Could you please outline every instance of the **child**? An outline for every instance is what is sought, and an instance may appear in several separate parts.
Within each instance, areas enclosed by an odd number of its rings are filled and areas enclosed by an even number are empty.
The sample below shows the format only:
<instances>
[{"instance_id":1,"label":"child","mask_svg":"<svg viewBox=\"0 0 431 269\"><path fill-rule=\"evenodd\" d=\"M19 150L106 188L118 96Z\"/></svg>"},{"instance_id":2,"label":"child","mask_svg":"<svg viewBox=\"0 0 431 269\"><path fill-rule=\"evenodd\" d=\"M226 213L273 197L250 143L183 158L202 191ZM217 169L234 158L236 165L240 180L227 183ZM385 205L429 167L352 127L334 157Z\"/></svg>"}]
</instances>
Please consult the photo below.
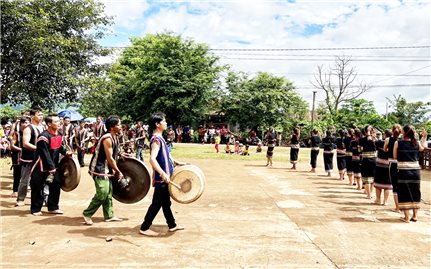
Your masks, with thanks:
<instances>
[{"instance_id":1,"label":"child","mask_svg":"<svg viewBox=\"0 0 431 269\"><path fill-rule=\"evenodd\" d=\"M226 144L225 151L228 155L229 154L233 153L230 148L230 143L229 142Z\"/></svg>"},{"instance_id":2,"label":"child","mask_svg":"<svg viewBox=\"0 0 431 269\"><path fill-rule=\"evenodd\" d=\"M235 141L234 152L236 154L238 154L240 146L240 145L239 141Z\"/></svg>"},{"instance_id":3,"label":"child","mask_svg":"<svg viewBox=\"0 0 431 269\"><path fill-rule=\"evenodd\" d=\"M236 154L242 155L243 153L243 145L241 142L239 145L238 153Z\"/></svg>"},{"instance_id":4,"label":"child","mask_svg":"<svg viewBox=\"0 0 431 269\"><path fill-rule=\"evenodd\" d=\"M220 133L216 133L215 140L214 138L215 144L216 153L219 153L219 145L221 140Z\"/></svg>"},{"instance_id":5,"label":"child","mask_svg":"<svg viewBox=\"0 0 431 269\"><path fill-rule=\"evenodd\" d=\"M262 143L260 142L257 144L256 153L261 153L262 151Z\"/></svg>"},{"instance_id":6,"label":"child","mask_svg":"<svg viewBox=\"0 0 431 269\"><path fill-rule=\"evenodd\" d=\"M134 152L131 141L126 141L123 148L125 153L129 155L132 155Z\"/></svg>"},{"instance_id":7,"label":"child","mask_svg":"<svg viewBox=\"0 0 431 269\"><path fill-rule=\"evenodd\" d=\"M245 148L243 152L242 153L243 156L249 156L250 155L249 152L249 145L245 145Z\"/></svg>"}]
</instances>

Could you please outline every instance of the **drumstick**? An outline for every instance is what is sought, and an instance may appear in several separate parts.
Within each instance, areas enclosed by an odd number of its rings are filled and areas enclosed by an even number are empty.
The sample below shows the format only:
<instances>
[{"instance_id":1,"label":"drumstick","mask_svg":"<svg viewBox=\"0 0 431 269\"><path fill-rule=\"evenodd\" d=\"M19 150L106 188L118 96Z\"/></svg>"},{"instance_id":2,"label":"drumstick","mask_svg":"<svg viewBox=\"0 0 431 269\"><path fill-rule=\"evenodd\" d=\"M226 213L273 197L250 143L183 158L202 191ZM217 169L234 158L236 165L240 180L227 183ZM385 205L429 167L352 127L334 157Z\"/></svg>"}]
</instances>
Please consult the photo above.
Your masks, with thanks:
<instances>
[{"instance_id":1,"label":"drumstick","mask_svg":"<svg viewBox=\"0 0 431 269\"><path fill-rule=\"evenodd\" d=\"M171 184L180 190L181 190L181 186L177 184L172 181L170 181L170 185Z\"/></svg>"}]
</instances>

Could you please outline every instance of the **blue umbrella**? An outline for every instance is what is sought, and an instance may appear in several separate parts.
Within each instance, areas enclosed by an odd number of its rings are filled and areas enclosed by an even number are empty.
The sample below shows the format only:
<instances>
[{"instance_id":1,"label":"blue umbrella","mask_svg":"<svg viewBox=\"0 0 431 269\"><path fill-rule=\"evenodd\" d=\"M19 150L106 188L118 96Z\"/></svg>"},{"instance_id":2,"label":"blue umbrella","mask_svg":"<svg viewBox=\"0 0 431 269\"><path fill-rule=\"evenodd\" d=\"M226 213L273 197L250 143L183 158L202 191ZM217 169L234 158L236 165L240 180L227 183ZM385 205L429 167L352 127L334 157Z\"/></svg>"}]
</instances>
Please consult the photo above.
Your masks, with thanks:
<instances>
[{"instance_id":1,"label":"blue umbrella","mask_svg":"<svg viewBox=\"0 0 431 269\"><path fill-rule=\"evenodd\" d=\"M57 114L61 117L69 117L70 119L70 121L78 121L84 119L84 118L80 113L73 110L64 110L60 112Z\"/></svg>"}]
</instances>

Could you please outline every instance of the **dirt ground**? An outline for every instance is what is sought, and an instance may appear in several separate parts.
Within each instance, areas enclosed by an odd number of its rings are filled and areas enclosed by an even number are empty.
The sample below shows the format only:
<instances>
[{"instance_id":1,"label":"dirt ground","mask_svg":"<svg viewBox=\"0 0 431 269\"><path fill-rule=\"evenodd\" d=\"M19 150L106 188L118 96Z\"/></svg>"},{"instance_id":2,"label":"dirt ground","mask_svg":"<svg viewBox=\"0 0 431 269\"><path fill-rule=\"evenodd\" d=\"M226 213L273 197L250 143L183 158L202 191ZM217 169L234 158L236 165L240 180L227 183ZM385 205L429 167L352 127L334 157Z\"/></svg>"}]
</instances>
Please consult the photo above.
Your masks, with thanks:
<instances>
[{"instance_id":1,"label":"dirt ground","mask_svg":"<svg viewBox=\"0 0 431 269\"><path fill-rule=\"evenodd\" d=\"M400 214L390 211L393 207L392 197L388 206L375 205L347 182L325 177L321 160L316 174L310 174L308 160L302 160L298 166L298 171L289 171L290 163L275 162L272 169L265 168L264 154L261 161L238 161L194 159L183 160L199 166L206 175L205 191L201 198L193 203L184 205L173 202L173 211L178 224L184 226L186 230L169 233L162 212L157 216L152 229L162 233L159 237L151 238L139 235L139 228L151 200L152 189L143 200L135 204L123 204L114 200L114 214L125 219L121 222L113 223L104 222L101 208L93 218L94 226L83 225L82 212L88 205L94 193L93 181L87 173L87 167L83 168L81 182L76 190L61 195L60 208L66 213L54 216L44 212L44 216L36 217L29 214L29 196L24 207L14 207L15 199L9 197L12 187L12 174L7 167L1 167L1 268L166 268L236 268L241 267L250 268L430 268L431 250L431 223L430 190L431 174L428 170L422 173L422 195L424 200L418 222L404 223L399 221ZM111 243L105 240L107 236L112 237Z\"/></svg>"}]
</instances>

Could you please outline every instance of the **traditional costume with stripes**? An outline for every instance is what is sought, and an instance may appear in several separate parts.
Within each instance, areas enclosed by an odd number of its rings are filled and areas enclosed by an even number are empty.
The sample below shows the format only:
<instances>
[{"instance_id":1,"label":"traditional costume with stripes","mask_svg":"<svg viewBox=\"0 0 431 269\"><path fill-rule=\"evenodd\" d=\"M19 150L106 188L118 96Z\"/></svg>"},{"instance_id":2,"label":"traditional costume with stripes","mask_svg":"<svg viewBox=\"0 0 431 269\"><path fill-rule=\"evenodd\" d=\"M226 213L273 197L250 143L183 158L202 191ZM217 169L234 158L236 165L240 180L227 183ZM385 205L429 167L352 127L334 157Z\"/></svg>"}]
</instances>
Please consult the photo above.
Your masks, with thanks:
<instances>
[{"instance_id":1,"label":"traditional costume with stripes","mask_svg":"<svg viewBox=\"0 0 431 269\"><path fill-rule=\"evenodd\" d=\"M420 182L419 150L419 146L417 143L413 145L411 141L399 140L398 145L397 157L398 163L398 196L399 206L400 210L417 209L421 208L419 204L421 199Z\"/></svg>"}]
</instances>

